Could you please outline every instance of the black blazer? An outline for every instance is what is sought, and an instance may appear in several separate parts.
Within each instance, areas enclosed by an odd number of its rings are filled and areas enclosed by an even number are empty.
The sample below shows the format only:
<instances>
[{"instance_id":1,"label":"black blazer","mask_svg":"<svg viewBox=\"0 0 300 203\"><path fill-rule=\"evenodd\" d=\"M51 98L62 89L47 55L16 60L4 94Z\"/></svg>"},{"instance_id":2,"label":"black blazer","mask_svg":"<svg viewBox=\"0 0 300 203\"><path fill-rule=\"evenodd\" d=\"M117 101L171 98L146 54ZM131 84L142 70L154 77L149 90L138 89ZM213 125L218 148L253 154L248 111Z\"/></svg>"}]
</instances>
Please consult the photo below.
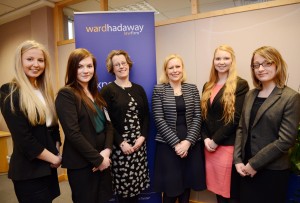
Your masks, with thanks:
<instances>
[{"instance_id":1,"label":"black blazer","mask_svg":"<svg viewBox=\"0 0 300 203\"><path fill-rule=\"evenodd\" d=\"M288 87L280 88L275 87L273 91L260 107L256 115L253 125L249 126L251 111L254 101L260 91L257 89L251 90L246 96L242 114L236 135L234 158L235 164L242 163L245 157L245 146L247 141L247 137L251 135L251 151L253 156L249 161L250 165L256 170L259 170L263 168L274 170L283 170L289 168L290 165L288 153L289 148L293 146L297 136L300 119L300 94Z\"/></svg>"},{"instance_id":2,"label":"black blazer","mask_svg":"<svg viewBox=\"0 0 300 203\"><path fill-rule=\"evenodd\" d=\"M51 170L50 163L36 158L39 154L40 155L45 148L55 154L58 154L58 151L55 146L56 141L60 142L60 138L58 125L51 127L51 130L46 127L46 125L37 125L35 126L31 125L26 115L21 112L19 105L19 92L18 90L12 95L15 108L15 112L12 112L10 104L10 98L5 99L10 92L9 88L9 84L4 84L1 88L1 111L12 137L13 143L13 152L11 156L9 169L8 173L8 177L14 180L26 180L46 176L51 175Z\"/></svg>"},{"instance_id":3,"label":"black blazer","mask_svg":"<svg viewBox=\"0 0 300 203\"><path fill-rule=\"evenodd\" d=\"M106 148L112 148L113 136L112 124L108 121L106 121L106 126L104 132L97 134L95 125L94 114L86 105L83 101L76 97L73 89L69 87L63 87L58 93L55 103L58 117L64 132L65 136L65 140L63 148L62 163L62 167L70 169L77 169L85 167L89 165L97 167L102 163L103 157L98 153L102 150Z\"/></svg>"},{"instance_id":4,"label":"black blazer","mask_svg":"<svg viewBox=\"0 0 300 203\"><path fill-rule=\"evenodd\" d=\"M226 146L233 146L235 141L236 128L238 126L241 113L245 96L248 91L249 91L249 87L247 81L243 79L238 77L236 90L235 95L236 96L235 103L235 109L234 118L233 122L231 122L225 125L223 117L223 104L221 100L225 89L225 85L222 87L213 100L212 105L209 99L207 102L207 118L203 120L202 128L201 133L203 139L208 138L213 139L216 144ZM205 84L204 87L205 89Z\"/></svg>"}]
</instances>

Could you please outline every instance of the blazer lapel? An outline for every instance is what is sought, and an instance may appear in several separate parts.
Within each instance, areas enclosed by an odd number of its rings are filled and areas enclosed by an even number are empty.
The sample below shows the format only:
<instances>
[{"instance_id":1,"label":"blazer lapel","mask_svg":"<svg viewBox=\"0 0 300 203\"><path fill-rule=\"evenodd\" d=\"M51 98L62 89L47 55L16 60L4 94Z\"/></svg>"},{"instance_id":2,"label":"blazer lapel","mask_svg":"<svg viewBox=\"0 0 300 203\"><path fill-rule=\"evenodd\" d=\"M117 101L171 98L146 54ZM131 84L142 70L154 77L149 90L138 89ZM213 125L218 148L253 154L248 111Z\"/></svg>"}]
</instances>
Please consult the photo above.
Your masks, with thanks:
<instances>
[{"instance_id":1,"label":"blazer lapel","mask_svg":"<svg viewBox=\"0 0 300 203\"><path fill-rule=\"evenodd\" d=\"M251 92L247 98L245 98L246 103L245 101L244 103L245 107L244 106L245 110L244 110L245 112L245 121L247 129L249 129L250 118L251 112L252 107L255 99L257 96L259 91L256 88L255 90Z\"/></svg>"},{"instance_id":2,"label":"blazer lapel","mask_svg":"<svg viewBox=\"0 0 300 203\"><path fill-rule=\"evenodd\" d=\"M83 105L86 110L86 111L88 114L92 124L93 124L93 126L96 130L95 116L93 111L89 109L87 105L82 101Z\"/></svg>"},{"instance_id":3,"label":"blazer lapel","mask_svg":"<svg viewBox=\"0 0 300 203\"><path fill-rule=\"evenodd\" d=\"M256 115L254 122L253 121L253 126L256 125L256 124L267 109L268 109L280 98L282 93L282 89L277 87L275 87L271 94L269 96L262 105L259 109Z\"/></svg>"},{"instance_id":4,"label":"blazer lapel","mask_svg":"<svg viewBox=\"0 0 300 203\"><path fill-rule=\"evenodd\" d=\"M218 92L215 96L211 104L210 99L207 101L208 105L209 108L213 108L212 107L217 101L221 101L221 96L222 98L225 89L225 85L223 85L223 86Z\"/></svg>"}]
</instances>

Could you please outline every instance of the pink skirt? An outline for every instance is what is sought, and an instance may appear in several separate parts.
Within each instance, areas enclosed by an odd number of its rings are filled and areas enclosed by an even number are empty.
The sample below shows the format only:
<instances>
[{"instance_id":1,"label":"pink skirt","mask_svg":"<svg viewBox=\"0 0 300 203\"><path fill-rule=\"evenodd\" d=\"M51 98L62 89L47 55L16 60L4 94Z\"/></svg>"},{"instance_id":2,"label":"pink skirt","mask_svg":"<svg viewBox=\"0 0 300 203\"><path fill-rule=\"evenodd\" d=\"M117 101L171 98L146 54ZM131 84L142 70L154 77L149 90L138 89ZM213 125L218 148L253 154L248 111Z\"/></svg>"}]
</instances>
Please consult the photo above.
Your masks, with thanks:
<instances>
[{"instance_id":1,"label":"pink skirt","mask_svg":"<svg viewBox=\"0 0 300 203\"><path fill-rule=\"evenodd\" d=\"M226 198L230 198L230 192L231 176L233 161L233 155L234 147L232 146L219 146L215 152L208 152L205 148L205 151L204 149L205 155L206 179L207 189L211 191L216 194L220 195Z\"/></svg>"}]
</instances>

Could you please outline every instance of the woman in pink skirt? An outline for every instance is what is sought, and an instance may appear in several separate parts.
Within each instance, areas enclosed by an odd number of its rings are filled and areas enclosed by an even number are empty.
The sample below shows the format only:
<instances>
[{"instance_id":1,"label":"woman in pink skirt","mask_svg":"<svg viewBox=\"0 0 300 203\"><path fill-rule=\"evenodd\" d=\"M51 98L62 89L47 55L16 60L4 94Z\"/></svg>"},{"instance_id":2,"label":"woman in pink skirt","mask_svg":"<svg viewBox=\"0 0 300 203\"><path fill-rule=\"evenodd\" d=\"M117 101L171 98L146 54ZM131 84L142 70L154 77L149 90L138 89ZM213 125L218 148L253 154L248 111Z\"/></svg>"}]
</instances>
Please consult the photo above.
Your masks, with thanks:
<instances>
[{"instance_id":1,"label":"woman in pink skirt","mask_svg":"<svg viewBox=\"0 0 300 203\"><path fill-rule=\"evenodd\" d=\"M210 74L209 81L205 83L202 94L201 105L203 119L202 130L202 134L205 146L206 181L208 189L216 194L218 203L235 203L239 202L238 181L239 177L233 165L233 154L236 130L240 117L245 96L249 89L247 81L237 76L235 55L233 49L227 45L221 45L215 50Z\"/></svg>"}]
</instances>

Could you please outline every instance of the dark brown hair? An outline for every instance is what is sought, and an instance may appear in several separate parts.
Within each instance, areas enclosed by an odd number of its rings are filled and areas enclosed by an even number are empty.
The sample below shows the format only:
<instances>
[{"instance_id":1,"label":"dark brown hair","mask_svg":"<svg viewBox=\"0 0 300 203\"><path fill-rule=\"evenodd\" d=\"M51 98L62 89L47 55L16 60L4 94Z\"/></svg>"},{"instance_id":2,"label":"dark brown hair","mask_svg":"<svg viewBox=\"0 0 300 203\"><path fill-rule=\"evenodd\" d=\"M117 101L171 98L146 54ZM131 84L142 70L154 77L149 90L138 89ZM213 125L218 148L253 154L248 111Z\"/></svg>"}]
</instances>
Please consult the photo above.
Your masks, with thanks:
<instances>
[{"instance_id":1,"label":"dark brown hair","mask_svg":"<svg viewBox=\"0 0 300 203\"><path fill-rule=\"evenodd\" d=\"M77 73L79 66L80 61L88 57L91 57L93 62L94 70L94 74L88 84L88 88L94 99L96 104L100 107L102 107L106 106L106 102L105 101L100 95L97 86L98 88L98 79L96 73L96 67L97 65L96 60L92 53L90 52L86 49L82 48L78 48L71 52L71 53L68 60L67 66L67 70L65 78L65 85L70 87L74 89L75 91L76 96L81 100L81 99L86 103L89 108L96 112L94 105L90 99L88 98L84 92L83 88L79 82L77 80Z\"/></svg>"}]
</instances>

